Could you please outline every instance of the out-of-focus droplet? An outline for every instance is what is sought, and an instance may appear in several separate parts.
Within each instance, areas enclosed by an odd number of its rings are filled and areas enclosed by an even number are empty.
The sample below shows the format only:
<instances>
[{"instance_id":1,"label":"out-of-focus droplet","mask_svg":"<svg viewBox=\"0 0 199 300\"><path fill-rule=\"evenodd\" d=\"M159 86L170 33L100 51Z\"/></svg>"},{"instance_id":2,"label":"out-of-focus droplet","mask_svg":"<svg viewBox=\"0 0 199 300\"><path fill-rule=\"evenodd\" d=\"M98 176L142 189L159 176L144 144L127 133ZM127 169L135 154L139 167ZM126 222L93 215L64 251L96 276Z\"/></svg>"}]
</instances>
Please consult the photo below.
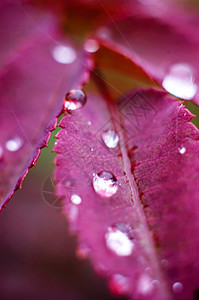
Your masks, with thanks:
<instances>
[{"instance_id":1,"label":"out-of-focus droplet","mask_svg":"<svg viewBox=\"0 0 199 300\"><path fill-rule=\"evenodd\" d=\"M172 288L174 293L178 293L182 292L183 288L183 284L180 282L176 282L174 283Z\"/></svg>"},{"instance_id":2,"label":"out-of-focus droplet","mask_svg":"<svg viewBox=\"0 0 199 300\"><path fill-rule=\"evenodd\" d=\"M172 65L168 73L166 74L162 83L162 86L170 93L178 97L183 99L190 100L194 97L197 91L198 87L196 83L195 82L194 73L193 69L187 64L180 63Z\"/></svg>"},{"instance_id":3,"label":"out-of-focus droplet","mask_svg":"<svg viewBox=\"0 0 199 300\"><path fill-rule=\"evenodd\" d=\"M71 202L76 205L79 205L82 201L81 197L75 194L74 193L71 197Z\"/></svg>"},{"instance_id":4,"label":"out-of-focus droplet","mask_svg":"<svg viewBox=\"0 0 199 300\"><path fill-rule=\"evenodd\" d=\"M14 152L20 149L22 146L24 142L23 139L17 136L16 137L12 137L14 138L8 140L5 145L6 149L9 151Z\"/></svg>"},{"instance_id":5,"label":"out-of-focus droplet","mask_svg":"<svg viewBox=\"0 0 199 300\"><path fill-rule=\"evenodd\" d=\"M179 153L181 154L185 154L186 152L186 148L183 146L182 146L178 148Z\"/></svg>"},{"instance_id":6,"label":"out-of-focus droplet","mask_svg":"<svg viewBox=\"0 0 199 300\"><path fill-rule=\"evenodd\" d=\"M127 295L129 293L130 289L130 283L129 278L126 277L120 274L115 274L110 278L109 283L109 287L113 294L118 295Z\"/></svg>"},{"instance_id":7,"label":"out-of-focus droplet","mask_svg":"<svg viewBox=\"0 0 199 300\"><path fill-rule=\"evenodd\" d=\"M83 244L80 244L78 245L76 251L76 255L79 257L77 258L84 259L88 258L91 252L91 250L87 245L82 243Z\"/></svg>"},{"instance_id":8,"label":"out-of-focus droplet","mask_svg":"<svg viewBox=\"0 0 199 300\"><path fill-rule=\"evenodd\" d=\"M88 121L87 124L89 126L91 126L92 122L91 124L91 121Z\"/></svg>"},{"instance_id":9,"label":"out-of-focus droplet","mask_svg":"<svg viewBox=\"0 0 199 300\"><path fill-rule=\"evenodd\" d=\"M99 44L96 40L92 39L89 39L85 42L84 47L84 48L87 52L92 53L96 52L99 48Z\"/></svg>"},{"instance_id":10,"label":"out-of-focus droplet","mask_svg":"<svg viewBox=\"0 0 199 300\"><path fill-rule=\"evenodd\" d=\"M161 265L163 268L167 268L169 264L168 260L166 259L162 259L161 261Z\"/></svg>"},{"instance_id":11,"label":"out-of-focus droplet","mask_svg":"<svg viewBox=\"0 0 199 300\"><path fill-rule=\"evenodd\" d=\"M97 36L100 38L105 40L110 38L111 36L111 32L109 28L105 27L102 27L98 29L97 32Z\"/></svg>"},{"instance_id":12,"label":"out-of-focus droplet","mask_svg":"<svg viewBox=\"0 0 199 300\"><path fill-rule=\"evenodd\" d=\"M152 293L154 289L153 280L152 282L151 277L145 274L143 275L142 275L138 281L137 288L139 294L142 295L148 295Z\"/></svg>"},{"instance_id":13,"label":"out-of-focus droplet","mask_svg":"<svg viewBox=\"0 0 199 300\"><path fill-rule=\"evenodd\" d=\"M65 95L64 104L64 108L65 110L70 112L71 111L77 110L82 108L86 103L87 99L86 95L83 90L78 89L74 89Z\"/></svg>"},{"instance_id":14,"label":"out-of-focus droplet","mask_svg":"<svg viewBox=\"0 0 199 300\"><path fill-rule=\"evenodd\" d=\"M56 62L63 64L70 64L74 62L76 58L76 52L72 47L63 45L58 45L56 46L55 46L52 52L53 58L54 58Z\"/></svg>"},{"instance_id":15,"label":"out-of-focus droplet","mask_svg":"<svg viewBox=\"0 0 199 300\"><path fill-rule=\"evenodd\" d=\"M93 180L93 185L95 192L104 197L112 197L117 192L118 188L118 182L115 176L110 172L104 171L102 171L94 175Z\"/></svg>"},{"instance_id":16,"label":"out-of-focus droplet","mask_svg":"<svg viewBox=\"0 0 199 300\"><path fill-rule=\"evenodd\" d=\"M134 244L132 240L130 240L126 234L119 230L114 227L109 227L107 232L105 235L106 247L119 256L127 256L131 255L135 245Z\"/></svg>"},{"instance_id":17,"label":"out-of-focus droplet","mask_svg":"<svg viewBox=\"0 0 199 300\"><path fill-rule=\"evenodd\" d=\"M119 137L114 130L110 129L108 130L107 130L103 132L102 133L102 139L105 144L108 148L114 148L118 145L119 139Z\"/></svg>"},{"instance_id":18,"label":"out-of-focus droplet","mask_svg":"<svg viewBox=\"0 0 199 300\"><path fill-rule=\"evenodd\" d=\"M66 208L64 208L64 212L67 217L71 223L75 222L78 216L78 206L76 205L71 204L70 206L66 206Z\"/></svg>"}]
</instances>

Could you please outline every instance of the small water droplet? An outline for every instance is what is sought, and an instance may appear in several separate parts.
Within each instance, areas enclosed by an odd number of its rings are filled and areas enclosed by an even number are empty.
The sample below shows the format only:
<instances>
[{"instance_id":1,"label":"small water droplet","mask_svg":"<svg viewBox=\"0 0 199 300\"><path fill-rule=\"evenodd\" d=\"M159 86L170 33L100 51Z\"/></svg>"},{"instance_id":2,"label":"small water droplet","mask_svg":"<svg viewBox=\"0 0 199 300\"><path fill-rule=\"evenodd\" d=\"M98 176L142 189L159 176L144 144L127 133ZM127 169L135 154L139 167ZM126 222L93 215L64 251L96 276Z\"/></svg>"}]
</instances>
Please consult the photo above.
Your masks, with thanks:
<instances>
[{"instance_id":1,"label":"small water droplet","mask_svg":"<svg viewBox=\"0 0 199 300\"><path fill-rule=\"evenodd\" d=\"M88 121L87 124L89 126L91 126L92 122L91 124L91 121Z\"/></svg>"},{"instance_id":2,"label":"small water droplet","mask_svg":"<svg viewBox=\"0 0 199 300\"><path fill-rule=\"evenodd\" d=\"M144 276L141 276L138 282L138 286L137 284L138 289L138 293L142 295L147 295L151 294L154 289L154 286L150 277L151 276L146 275L142 275Z\"/></svg>"},{"instance_id":3,"label":"small water droplet","mask_svg":"<svg viewBox=\"0 0 199 300\"><path fill-rule=\"evenodd\" d=\"M185 154L186 152L186 148L183 146L182 146L178 148L179 153L181 154Z\"/></svg>"},{"instance_id":4,"label":"small water droplet","mask_svg":"<svg viewBox=\"0 0 199 300\"><path fill-rule=\"evenodd\" d=\"M110 197L117 193L118 187L118 182L116 178L112 173L104 171L102 171L94 175L93 180L93 186L95 191L100 195L104 197Z\"/></svg>"},{"instance_id":5,"label":"small water droplet","mask_svg":"<svg viewBox=\"0 0 199 300\"><path fill-rule=\"evenodd\" d=\"M114 227L110 227L109 226L108 231L105 235L106 244L108 248L119 256L127 256L131 255L134 248L134 244L133 241L130 240L127 235Z\"/></svg>"},{"instance_id":6,"label":"small water droplet","mask_svg":"<svg viewBox=\"0 0 199 300\"><path fill-rule=\"evenodd\" d=\"M102 139L105 144L108 148L114 148L118 145L119 139L119 137L114 130L110 129L108 130L107 130L103 132L102 133Z\"/></svg>"},{"instance_id":7,"label":"small water droplet","mask_svg":"<svg viewBox=\"0 0 199 300\"><path fill-rule=\"evenodd\" d=\"M92 153L94 150L94 148L91 148Z\"/></svg>"},{"instance_id":8,"label":"small water droplet","mask_svg":"<svg viewBox=\"0 0 199 300\"><path fill-rule=\"evenodd\" d=\"M71 181L69 181L69 180L65 182L66 187L71 187L72 184Z\"/></svg>"},{"instance_id":9,"label":"small water droplet","mask_svg":"<svg viewBox=\"0 0 199 300\"><path fill-rule=\"evenodd\" d=\"M67 217L71 223L76 221L76 220L78 216L78 206L71 204L70 206L66 206L66 209L65 207L64 212Z\"/></svg>"},{"instance_id":10,"label":"small water droplet","mask_svg":"<svg viewBox=\"0 0 199 300\"><path fill-rule=\"evenodd\" d=\"M85 92L79 89L74 89L65 95L64 105L64 109L67 111L75 111L73 110L81 109L86 103L87 98Z\"/></svg>"},{"instance_id":11,"label":"small water droplet","mask_svg":"<svg viewBox=\"0 0 199 300\"><path fill-rule=\"evenodd\" d=\"M81 201L81 197L75 194L74 194L71 196L71 200L73 204L78 205L80 204L82 200Z\"/></svg>"},{"instance_id":12,"label":"small water droplet","mask_svg":"<svg viewBox=\"0 0 199 300\"><path fill-rule=\"evenodd\" d=\"M76 58L76 51L71 47L62 45L58 45L53 49L52 53L53 57L58 63L65 64L70 64L74 62Z\"/></svg>"},{"instance_id":13,"label":"small water droplet","mask_svg":"<svg viewBox=\"0 0 199 300\"><path fill-rule=\"evenodd\" d=\"M176 282L174 283L172 288L174 293L178 293L182 292L183 288L183 284L180 282Z\"/></svg>"},{"instance_id":14,"label":"small water droplet","mask_svg":"<svg viewBox=\"0 0 199 300\"><path fill-rule=\"evenodd\" d=\"M84 47L84 48L87 52L92 53L96 52L99 48L99 44L96 40L92 39L89 39L85 42Z\"/></svg>"},{"instance_id":15,"label":"small water droplet","mask_svg":"<svg viewBox=\"0 0 199 300\"><path fill-rule=\"evenodd\" d=\"M183 99L191 100L195 95L197 91L198 88L194 81L195 81L193 74L194 73L192 69L188 64L178 63L173 65L172 65L168 73L164 78L162 85L168 92L174 95Z\"/></svg>"},{"instance_id":16,"label":"small water droplet","mask_svg":"<svg viewBox=\"0 0 199 300\"><path fill-rule=\"evenodd\" d=\"M84 259L88 258L91 252L91 249L85 244L83 243L78 245L76 251L76 255L79 257L77 258Z\"/></svg>"},{"instance_id":17,"label":"small water droplet","mask_svg":"<svg viewBox=\"0 0 199 300\"><path fill-rule=\"evenodd\" d=\"M105 27L102 27L98 29L97 32L97 36L102 39L109 39L111 36L111 32L109 28Z\"/></svg>"},{"instance_id":18,"label":"small water droplet","mask_svg":"<svg viewBox=\"0 0 199 300\"><path fill-rule=\"evenodd\" d=\"M109 283L109 287L112 292L116 295L125 295L129 293L130 287L130 283L129 278L126 277L120 274L115 274L110 278Z\"/></svg>"},{"instance_id":19,"label":"small water droplet","mask_svg":"<svg viewBox=\"0 0 199 300\"><path fill-rule=\"evenodd\" d=\"M165 268L167 268L169 264L168 260L166 259L162 259L161 262L161 266Z\"/></svg>"},{"instance_id":20,"label":"small water droplet","mask_svg":"<svg viewBox=\"0 0 199 300\"><path fill-rule=\"evenodd\" d=\"M14 152L20 149L22 146L24 142L23 142L22 138L21 138L17 136L15 137L14 137L6 142L5 146L7 150L12 151L10 152Z\"/></svg>"}]
</instances>

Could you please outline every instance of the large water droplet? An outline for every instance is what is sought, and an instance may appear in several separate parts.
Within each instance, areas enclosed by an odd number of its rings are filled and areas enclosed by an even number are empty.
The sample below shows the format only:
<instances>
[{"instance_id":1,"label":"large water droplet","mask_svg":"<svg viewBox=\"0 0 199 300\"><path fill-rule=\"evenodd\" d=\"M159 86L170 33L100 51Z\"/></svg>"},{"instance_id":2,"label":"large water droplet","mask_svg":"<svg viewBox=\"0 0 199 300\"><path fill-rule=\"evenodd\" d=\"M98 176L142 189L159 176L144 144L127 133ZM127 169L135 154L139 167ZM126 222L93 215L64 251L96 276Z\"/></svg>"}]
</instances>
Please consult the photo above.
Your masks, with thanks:
<instances>
[{"instance_id":1,"label":"large water droplet","mask_svg":"<svg viewBox=\"0 0 199 300\"><path fill-rule=\"evenodd\" d=\"M81 201L81 197L75 194L74 194L71 196L71 200L73 204L78 205L80 204L82 200Z\"/></svg>"},{"instance_id":2,"label":"large water droplet","mask_svg":"<svg viewBox=\"0 0 199 300\"><path fill-rule=\"evenodd\" d=\"M114 148L118 145L119 139L119 137L114 130L110 129L108 130L107 130L103 132L102 133L102 139L105 144L108 148Z\"/></svg>"},{"instance_id":3,"label":"large water droplet","mask_svg":"<svg viewBox=\"0 0 199 300\"><path fill-rule=\"evenodd\" d=\"M99 48L99 44L96 40L92 39L88 39L85 43L84 45L84 49L88 52L92 53L96 52Z\"/></svg>"},{"instance_id":4,"label":"large water droplet","mask_svg":"<svg viewBox=\"0 0 199 300\"><path fill-rule=\"evenodd\" d=\"M169 71L164 78L162 85L168 92L174 95L183 99L191 100L195 95L197 91L198 87L195 83L194 80L193 71L191 67L187 64L178 63L173 65L172 66Z\"/></svg>"},{"instance_id":5,"label":"large water droplet","mask_svg":"<svg viewBox=\"0 0 199 300\"><path fill-rule=\"evenodd\" d=\"M55 47L52 52L53 57L58 63L65 64L70 64L74 62L76 58L76 54L75 50L71 47L62 45L59 45Z\"/></svg>"},{"instance_id":6,"label":"large water droplet","mask_svg":"<svg viewBox=\"0 0 199 300\"><path fill-rule=\"evenodd\" d=\"M131 255L134 248L134 244L133 241L130 240L127 235L114 227L110 227L109 226L108 231L105 235L106 244L108 248L119 256L127 256Z\"/></svg>"},{"instance_id":7,"label":"large water droplet","mask_svg":"<svg viewBox=\"0 0 199 300\"><path fill-rule=\"evenodd\" d=\"M182 154L186 153L186 148L184 146L180 146L178 149L179 153Z\"/></svg>"},{"instance_id":8,"label":"large water droplet","mask_svg":"<svg viewBox=\"0 0 199 300\"><path fill-rule=\"evenodd\" d=\"M6 142L5 146L7 150L12 151L10 152L14 152L20 149L22 146L24 142L23 143L23 139L17 136L15 137L14 137Z\"/></svg>"},{"instance_id":9,"label":"large water droplet","mask_svg":"<svg viewBox=\"0 0 199 300\"><path fill-rule=\"evenodd\" d=\"M74 89L65 95L64 105L64 109L67 111L75 111L73 110L81 109L86 103L87 98L85 92L79 89Z\"/></svg>"},{"instance_id":10,"label":"large water droplet","mask_svg":"<svg viewBox=\"0 0 199 300\"><path fill-rule=\"evenodd\" d=\"M173 288L174 293L178 293L182 292L183 288L183 284L180 282L176 282L174 283L172 288Z\"/></svg>"},{"instance_id":11,"label":"large water droplet","mask_svg":"<svg viewBox=\"0 0 199 300\"><path fill-rule=\"evenodd\" d=\"M110 278L109 283L110 290L115 294L118 295L124 295L128 294L128 293L130 289L130 283L129 278L126 277L120 274L115 274Z\"/></svg>"},{"instance_id":12,"label":"large water droplet","mask_svg":"<svg viewBox=\"0 0 199 300\"><path fill-rule=\"evenodd\" d=\"M117 193L118 187L118 182L116 178L112 173L104 171L102 171L94 175L93 180L93 186L95 191L100 195L104 197L110 197Z\"/></svg>"}]
</instances>

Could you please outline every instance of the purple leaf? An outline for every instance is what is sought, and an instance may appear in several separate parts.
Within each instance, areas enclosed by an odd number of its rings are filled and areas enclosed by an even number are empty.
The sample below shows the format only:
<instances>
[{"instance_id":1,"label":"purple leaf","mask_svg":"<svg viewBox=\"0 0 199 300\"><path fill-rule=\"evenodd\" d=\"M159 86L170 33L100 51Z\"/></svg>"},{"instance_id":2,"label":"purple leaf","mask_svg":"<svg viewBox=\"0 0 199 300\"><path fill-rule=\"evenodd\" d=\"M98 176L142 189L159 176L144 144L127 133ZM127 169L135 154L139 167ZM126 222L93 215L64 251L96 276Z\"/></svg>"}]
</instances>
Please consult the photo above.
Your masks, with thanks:
<instances>
[{"instance_id":1,"label":"purple leaf","mask_svg":"<svg viewBox=\"0 0 199 300\"><path fill-rule=\"evenodd\" d=\"M41 13L36 11L31 6L11 5L1 7L1 37L1 39L6 41L1 49L1 61L0 88L1 99L0 106L0 123L1 129L0 152L0 208L10 198L16 188L20 186L22 181L28 170L36 161L39 155L41 148L47 145L50 134L56 124L56 117L62 110L64 95L72 88L79 87L87 81L89 67L87 54L77 48L67 39L57 34L56 21L52 17L44 15L43 20Z\"/></svg>"},{"instance_id":2,"label":"purple leaf","mask_svg":"<svg viewBox=\"0 0 199 300\"><path fill-rule=\"evenodd\" d=\"M192 117L191 113L182 105L174 99L167 96L162 92L140 89L128 93L116 103L106 100L95 94L88 94L87 104L81 109L65 115L60 124L63 129L58 134L55 150L58 154L56 160L55 178L57 182L57 195L63 197L64 211L69 220L71 230L79 233L79 242L78 253L80 257L90 256L96 271L108 277L111 290L118 294L124 294L134 299L193 299L199 284L198 274L199 270L198 259L199 239L198 235L199 223L198 197L199 147L199 132L190 121ZM120 139L118 144L116 136Z\"/></svg>"}]
</instances>

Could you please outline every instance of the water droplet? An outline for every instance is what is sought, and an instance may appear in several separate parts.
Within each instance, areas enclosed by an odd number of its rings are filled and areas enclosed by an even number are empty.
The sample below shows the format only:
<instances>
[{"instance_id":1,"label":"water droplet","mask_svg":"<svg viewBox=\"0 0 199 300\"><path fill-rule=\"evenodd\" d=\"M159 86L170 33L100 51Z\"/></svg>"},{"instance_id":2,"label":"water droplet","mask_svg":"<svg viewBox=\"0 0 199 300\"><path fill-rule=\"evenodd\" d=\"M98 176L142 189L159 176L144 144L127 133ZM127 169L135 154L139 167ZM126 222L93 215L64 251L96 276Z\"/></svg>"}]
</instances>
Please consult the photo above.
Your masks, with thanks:
<instances>
[{"instance_id":1,"label":"water droplet","mask_svg":"<svg viewBox=\"0 0 199 300\"><path fill-rule=\"evenodd\" d=\"M91 252L91 249L85 244L83 243L78 245L76 251L76 255L79 257L77 258L84 259L88 258Z\"/></svg>"},{"instance_id":2,"label":"water droplet","mask_svg":"<svg viewBox=\"0 0 199 300\"><path fill-rule=\"evenodd\" d=\"M82 90L78 89L73 89L68 93L66 94L64 104L64 109L68 111L73 111L79 109L81 109L86 103L87 98L85 93Z\"/></svg>"},{"instance_id":3,"label":"water droplet","mask_svg":"<svg viewBox=\"0 0 199 300\"><path fill-rule=\"evenodd\" d=\"M88 52L92 53L96 52L99 48L99 44L96 40L92 39L88 39L85 43L84 45L84 49Z\"/></svg>"},{"instance_id":4,"label":"water droplet","mask_svg":"<svg viewBox=\"0 0 199 300\"><path fill-rule=\"evenodd\" d=\"M91 124L91 121L88 121L87 124L89 126L91 126L92 122Z\"/></svg>"},{"instance_id":5,"label":"water droplet","mask_svg":"<svg viewBox=\"0 0 199 300\"><path fill-rule=\"evenodd\" d=\"M117 193L118 187L118 182L116 178L112 173L104 171L102 171L94 175L93 180L93 186L95 191L100 195L104 197L110 197Z\"/></svg>"},{"instance_id":6,"label":"water droplet","mask_svg":"<svg viewBox=\"0 0 199 300\"><path fill-rule=\"evenodd\" d=\"M169 264L168 260L166 259L162 259L161 262L162 267L167 268Z\"/></svg>"},{"instance_id":7,"label":"water droplet","mask_svg":"<svg viewBox=\"0 0 199 300\"><path fill-rule=\"evenodd\" d=\"M75 222L78 216L78 206L71 204L70 206L66 206L64 209L64 212L67 217L71 223Z\"/></svg>"},{"instance_id":8,"label":"water droplet","mask_svg":"<svg viewBox=\"0 0 199 300\"><path fill-rule=\"evenodd\" d=\"M98 29L97 32L97 36L102 39L109 39L111 36L111 32L109 28L105 27L102 27Z\"/></svg>"},{"instance_id":9,"label":"water droplet","mask_svg":"<svg viewBox=\"0 0 199 300\"><path fill-rule=\"evenodd\" d=\"M183 288L183 284L180 282L176 282L174 283L172 288L173 288L174 293L178 293L182 292Z\"/></svg>"},{"instance_id":10,"label":"water droplet","mask_svg":"<svg viewBox=\"0 0 199 300\"><path fill-rule=\"evenodd\" d=\"M10 152L14 152L18 150L22 147L23 143L23 140L19 137L17 136L7 141L5 145L7 150L12 151Z\"/></svg>"},{"instance_id":11,"label":"water droplet","mask_svg":"<svg viewBox=\"0 0 199 300\"><path fill-rule=\"evenodd\" d=\"M62 45L59 45L55 47L52 52L53 57L58 63L65 64L70 64L74 62L76 58L76 54L75 50L71 47Z\"/></svg>"},{"instance_id":12,"label":"water droplet","mask_svg":"<svg viewBox=\"0 0 199 300\"><path fill-rule=\"evenodd\" d=\"M186 148L183 146L182 146L178 148L179 153L182 154L186 153Z\"/></svg>"},{"instance_id":13,"label":"water droplet","mask_svg":"<svg viewBox=\"0 0 199 300\"><path fill-rule=\"evenodd\" d=\"M91 148L92 153L94 150L94 148Z\"/></svg>"},{"instance_id":14,"label":"water droplet","mask_svg":"<svg viewBox=\"0 0 199 300\"><path fill-rule=\"evenodd\" d=\"M75 194L74 194L71 196L71 200L73 204L78 205L80 204L82 200L81 201L81 197Z\"/></svg>"},{"instance_id":15,"label":"water droplet","mask_svg":"<svg viewBox=\"0 0 199 300\"><path fill-rule=\"evenodd\" d=\"M172 66L169 71L164 78L162 85L168 92L174 95L183 99L191 100L194 97L196 93L198 88L194 81L193 71L191 67L187 64L178 63L173 65Z\"/></svg>"},{"instance_id":16,"label":"water droplet","mask_svg":"<svg viewBox=\"0 0 199 300\"><path fill-rule=\"evenodd\" d=\"M138 282L138 286L137 284L138 289L138 293L142 295L147 295L151 294L154 289L154 286L150 277L151 276L146 275L142 275L144 276L141 276Z\"/></svg>"},{"instance_id":17,"label":"water droplet","mask_svg":"<svg viewBox=\"0 0 199 300\"><path fill-rule=\"evenodd\" d=\"M105 144L108 148L114 148L118 145L119 139L119 137L114 130L110 129L108 130L107 130L103 132L102 133L102 139Z\"/></svg>"},{"instance_id":18,"label":"water droplet","mask_svg":"<svg viewBox=\"0 0 199 300\"><path fill-rule=\"evenodd\" d=\"M116 295L125 295L129 293L130 287L130 283L129 278L126 277L120 274L115 274L110 278L109 283L109 287L112 292Z\"/></svg>"},{"instance_id":19,"label":"water droplet","mask_svg":"<svg viewBox=\"0 0 199 300\"><path fill-rule=\"evenodd\" d=\"M114 227L110 227L109 226L108 231L105 235L106 244L109 249L119 256L127 256L131 255L134 248L134 244L133 241L130 240L127 235Z\"/></svg>"}]
</instances>

